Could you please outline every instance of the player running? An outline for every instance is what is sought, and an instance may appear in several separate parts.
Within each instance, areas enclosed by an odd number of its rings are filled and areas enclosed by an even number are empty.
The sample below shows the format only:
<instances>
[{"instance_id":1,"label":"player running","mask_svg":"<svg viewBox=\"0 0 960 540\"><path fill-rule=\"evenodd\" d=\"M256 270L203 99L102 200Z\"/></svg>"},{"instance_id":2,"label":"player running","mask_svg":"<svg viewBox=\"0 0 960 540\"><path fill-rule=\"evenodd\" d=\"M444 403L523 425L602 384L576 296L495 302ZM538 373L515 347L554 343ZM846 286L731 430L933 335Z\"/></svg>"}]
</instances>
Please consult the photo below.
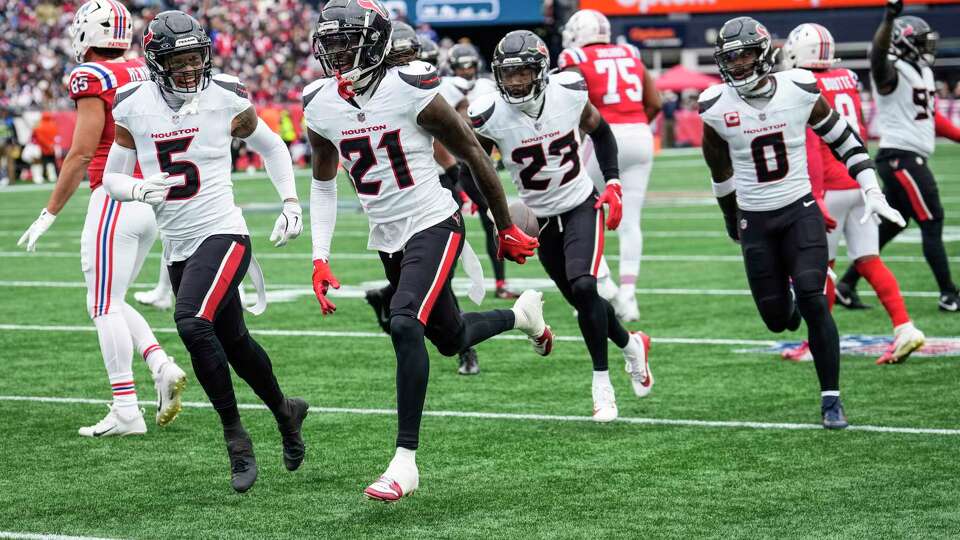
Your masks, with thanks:
<instances>
[{"instance_id":1,"label":"player running","mask_svg":"<svg viewBox=\"0 0 960 540\"><path fill-rule=\"evenodd\" d=\"M111 196L120 201L140 201L153 205L163 240L164 254L176 300L174 317L179 335L190 353L195 374L220 418L230 462L232 488L241 493L252 487L258 475L251 439L242 425L232 384L229 366L248 384L273 413L281 433L284 464L288 470L296 470L304 460L305 448L300 431L309 406L300 398L285 398L273 373L270 357L247 331L237 288L252 262L251 243L246 223L233 198L230 147L233 136L245 140L247 147L262 155L268 175L284 202L270 239L278 248L301 233L302 221L290 155L282 139L259 120L242 83L231 75L212 75L211 41L197 21L181 11L168 11L158 14L144 33L143 47L151 80L125 86L119 91L112 107L117 129L105 168L104 183ZM143 182L130 176L138 159L145 176ZM262 279L255 261L250 271L262 292Z\"/></svg>"},{"instance_id":2,"label":"player running","mask_svg":"<svg viewBox=\"0 0 960 540\"><path fill-rule=\"evenodd\" d=\"M754 301L765 324L773 332L798 329L802 318L807 323L809 342L821 388L821 414L824 428L840 429L848 426L839 393L839 337L824 295L828 254L824 218L813 197L807 169L806 130L808 123L842 160L850 176L856 179L864 194L863 222L877 214L902 223L902 216L888 205L879 188L874 167L859 136L823 98L812 72L795 69L773 73L774 52L768 30L751 17L737 17L726 22L719 32L714 55L724 82L707 88L699 97L700 115L704 122L703 154L711 172L713 190L722 209L728 235L742 246L746 271Z\"/></svg>"},{"instance_id":3,"label":"player running","mask_svg":"<svg viewBox=\"0 0 960 540\"><path fill-rule=\"evenodd\" d=\"M494 54L493 68L499 92L481 97L470 105L469 113L474 128L486 148L498 147L511 174L522 201L536 215L540 230L539 260L568 302L577 310L578 322L593 364L593 420L606 423L617 418L618 411L608 369L607 340L613 341L622 351L634 391L638 397L645 397L652 390L653 379L648 362L649 338L641 332L628 333L619 322L610 303L598 296L596 276L604 244L604 204L608 207L607 228L616 229L621 218L621 191L617 158L617 142L609 125L590 102L584 78L573 71L549 75L549 56L545 43L531 31L509 32L498 44ZM596 148L596 153L606 184L603 194L598 198L593 184L580 162L580 130L588 133Z\"/></svg>"},{"instance_id":4,"label":"player running","mask_svg":"<svg viewBox=\"0 0 960 540\"><path fill-rule=\"evenodd\" d=\"M864 213L864 203L859 184L851 177L845 165L836 158L827 143L821 140L808 128L807 132L808 164L814 196L824 200L828 225L829 266L833 268L841 235L846 239L848 257L871 284L886 309L894 328L894 341L889 350L878 359L877 364L902 362L924 344L925 336L911 321L896 278L879 257L878 234L877 224L871 220L861 223ZM839 60L834 58L834 39L827 29L817 24L802 24L791 32L783 48L787 67L808 69L815 75L822 96L864 141L866 136L861 108L858 78L852 70L833 67ZM797 348L784 351L783 357L792 360L812 360L808 343L804 342ZM828 305L832 311L834 302L833 279L827 279Z\"/></svg>"},{"instance_id":5,"label":"player running","mask_svg":"<svg viewBox=\"0 0 960 540\"><path fill-rule=\"evenodd\" d=\"M881 136L876 160L886 196L902 214L917 221L920 229L924 256L934 275L940 291L938 306L941 311L960 313L960 293L952 279L943 239L944 210L940 200L937 183L927 163L935 148L935 136L941 134L956 140L960 139L960 130L936 110L934 77L931 67L935 61L938 34L921 18L914 16L898 17L903 7L902 0L889 0L883 21L875 34L871 55L871 71L878 126ZM861 304L855 296L855 288L862 271L856 265L847 270L837 287L838 300L843 304L858 308ZM881 249L905 228L906 224L886 222L880 223L879 244Z\"/></svg>"},{"instance_id":6,"label":"player running","mask_svg":"<svg viewBox=\"0 0 960 540\"><path fill-rule=\"evenodd\" d=\"M618 144L620 173L623 190L623 217L618 228L620 259L620 287L611 301L617 315L622 321L638 321L639 313L635 292L636 282L641 260L643 239L640 227L641 213L653 163L653 137L649 124L661 110L661 100L651 76L644 66L638 50L630 44L611 44L610 23L604 15L594 10L584 9L573 14L563 29L563 45L565 49L558 58L559 69L579 72L586 81L590 101L610 125ZM585 146L584 157L589 175L600 187L602 176L592 145L588 142Z\"/></svg>"},{"instance_id":7,"label":"player running","mask_svg":"<svg viewBox=\"0 0 960 540\"><path fill-rule=\"evenodd\" d=\"M383 475L363 491L368 498L394 502L418 489L419 475L415 460L429 369L425 337L446 357L513 328L529 336L537 353L547 356L552 348L552 334L543 321L541 292L526 290L511 309L461 314L450 286L451 271L463 245L465 228L457 203L440 184L433 149L434 137L472 169L491 209L498 228L500 254L521 264L533 254L538 242L512 225L498 176L467 125L436 91L440 80L434 67L420 61L393 68L384 64L391 28L388 12L378 0L332 0L322 9L313 39L313 51L328 77L312 82L303 91L304 112L312 151L311 227L313 239L314 289L324 315L337 309L325 296L329 288L340 286L329 267L331 239L336 219L336 177L341 158L370 222L369 248L378 251L387 277L396 290L390 304L390 332L397 359L398 432L395 455Z\"/></svg>"},{"instance_id":8,"label":"player running","mask_svg":"<svg viewBox=\"0 0 960 540\"><path fill-rule=\"evenodd\" d=\"M101 184L108 153L114 137L114 118L110 110L118 88L132 81L146 80L149 73L141 60L126 60L123 56L132 43L132 17L121 3L109 0L91 0L77 10L70 31L75 58L80 64L73 69L69 78L69 92L77 107L77 120L71 145L54 189L46 206L17 243L34 252L39 238L52 225L87 173L91 192L81 238L81 265L87 286L87 309L95 325L114 400L106 417L94 425L78 429L81 436L101 437L145 434L147 430L137 399L132 364L133 348L144 357L153 377L158 403L156 422L162 427L173 421L181 410L181 397L186 385L186 373L163 351L145 319L125 301L126 292L138 274L158 234L156 221L150 206L137 202L122 203L109 197Z\"/></svg>"}]
</instances>

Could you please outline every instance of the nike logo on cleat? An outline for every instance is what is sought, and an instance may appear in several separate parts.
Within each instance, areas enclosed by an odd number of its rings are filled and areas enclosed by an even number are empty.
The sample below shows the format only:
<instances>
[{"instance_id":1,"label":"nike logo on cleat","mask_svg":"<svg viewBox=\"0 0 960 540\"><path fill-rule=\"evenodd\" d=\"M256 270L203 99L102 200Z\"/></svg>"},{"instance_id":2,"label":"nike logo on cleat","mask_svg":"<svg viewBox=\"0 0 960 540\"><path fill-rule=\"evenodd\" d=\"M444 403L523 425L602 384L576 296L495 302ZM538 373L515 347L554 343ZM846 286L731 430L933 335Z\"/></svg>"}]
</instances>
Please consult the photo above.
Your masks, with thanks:
<instances>
[{"instance_id":1,"label":"nike logo on cleat","mask_svg":"<svg viewBox=\"0 0 960 540\"><path fill-rule=\"evenodd\" d=\"M109 429L99 432L94 431L92 434L94 437L99 437L108 433L114 430L116 426L112 426Z\"/></svg>"}]
</instances>

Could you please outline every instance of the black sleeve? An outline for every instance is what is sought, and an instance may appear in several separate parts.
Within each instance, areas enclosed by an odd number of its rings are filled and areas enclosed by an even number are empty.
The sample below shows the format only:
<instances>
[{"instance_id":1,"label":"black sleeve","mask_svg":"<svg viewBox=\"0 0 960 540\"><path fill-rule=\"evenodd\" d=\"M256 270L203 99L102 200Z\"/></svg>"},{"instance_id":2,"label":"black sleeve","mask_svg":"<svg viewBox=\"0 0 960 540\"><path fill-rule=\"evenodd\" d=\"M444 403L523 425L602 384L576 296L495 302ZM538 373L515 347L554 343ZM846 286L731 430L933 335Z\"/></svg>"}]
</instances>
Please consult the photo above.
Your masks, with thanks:
<instances>
[{"instance_id":1,"label":"black sleeve","mask_svg":"<svg viewBox=\"0 0 960 540\"><path fill-rule=\"evenodd\" d=\"M737 221L737 216L738 210L735 192L722 197L717 198L720 207L723 213L725 223L728 235L735 241L739 241L739 233Z\"/></svg>"},{"instance_id":2,"label":"black sleeve","mask_svg":"<svg viewBox=\"0 0 960 540\"><path fill-rule=\"evenodd\" d=\"M614 179L619 179L618 151L617 142L609 125L605 120L601 119L595 130L589 134L594 144L595 152L598 164L602 172L605 182Z\"/></svg>"}]
</instances>

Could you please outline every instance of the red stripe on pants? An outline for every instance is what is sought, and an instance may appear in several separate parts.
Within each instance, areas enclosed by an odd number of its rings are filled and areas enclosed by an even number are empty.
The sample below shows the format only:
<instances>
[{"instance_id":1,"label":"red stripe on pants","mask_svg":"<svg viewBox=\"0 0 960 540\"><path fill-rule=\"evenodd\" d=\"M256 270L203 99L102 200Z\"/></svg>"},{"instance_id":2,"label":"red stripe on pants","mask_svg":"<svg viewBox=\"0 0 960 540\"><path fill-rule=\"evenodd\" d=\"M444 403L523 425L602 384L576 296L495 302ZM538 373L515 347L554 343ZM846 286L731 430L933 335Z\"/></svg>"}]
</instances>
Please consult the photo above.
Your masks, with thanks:
<instances>
[{"instance_id":1,"label":"red stripe on pants","mask_svg":"<svg viewBox=\"0 0 960 540\"><path fill-rule=\"evenodd\" d=\"M434 278L434 281L418 313L418 319L422 324L426 325L437 298L440 292L446 284L451 269L455 261L462 236L459 232L451 232L437 273Z\"/></svg>"},{"instance_id":2,"label":"red stripe on pants","mask_svg":"<svg viewBox=\"0 0 960 540\"><path fill-rule=\"evenodd\" d=\"M916 214L918 221L927 221L932 217L926 207L918 187L912 178L903 169L894 171L895 176L905 191Z\"/></svg>"},{"instance_id":3,"label":"red stripe on pants","mask_svg":"<svg viewBox=\"0 0 960 540\"><path fill-rule=\"evenodd\" d=\"M241 244L234 242L221 271L214 282L212 292L210 292L203 310L198 316L211 322L219 304L221 302L234 278L245 253L245 246Z\"/></svg>"},{"instance_id":4,"label":"red stripe on pants","mask_svg":"<svg viewBox=\"0 0 960 540\"><path fill-rule=\"evenodd\" d=\"M114 248L113 250L115 232L119 218L119 214L121 209L121 204L118 200L116 203L115 211L112 216L113 220L111 227L108 243L108 252L107 285L105 300L106 306L103 313L109 313L110 305L110 297L112 290L112 280L113 258Z\"/></svg>"},{"instance_id":5,"label":"red stripe on pants","mask_svg":"<svg viewBox=\"0 0 960 540\"><path fill-rule=\"evenodd\" d=\"M109 202L109 198L105 198L98 225L96 237L95 260L95 282L93 310L92 316L99 316L100 280L100 276L101 270L100 266L101 254L101 244L104 220Z\"/></svg>"}]
</instances>

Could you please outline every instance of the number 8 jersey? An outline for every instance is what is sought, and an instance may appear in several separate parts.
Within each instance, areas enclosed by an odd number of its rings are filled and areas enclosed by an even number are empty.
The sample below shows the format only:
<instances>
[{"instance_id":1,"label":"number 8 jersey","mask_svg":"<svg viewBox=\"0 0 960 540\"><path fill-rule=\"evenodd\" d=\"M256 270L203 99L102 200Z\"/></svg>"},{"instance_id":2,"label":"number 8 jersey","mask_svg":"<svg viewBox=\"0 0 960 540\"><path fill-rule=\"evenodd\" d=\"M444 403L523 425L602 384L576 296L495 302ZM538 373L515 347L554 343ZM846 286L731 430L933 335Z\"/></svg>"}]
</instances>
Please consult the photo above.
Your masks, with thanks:
<instances>
[{"instance_id":1,"label":"number 8 jersey","mask_svg":"<svg viewBox=\"0 0 960 540\"><path fill-rule=\"evenodd\" d=\"M113 105L113 116L116 124L126 129L133 137L142 174L146 178L165 171L173 178L182 177L183 184L171 189L165 202L156 207L157 224L162 235L165 257L169 263L187 259L207 237L217 234L249 234L241 211L234 203L231 169L232 119L251 106L245 88L236 77L221 74L213 77L209 86L198 95L196 112L173 111L166 103L158 85L152 81L128 84L117 92Z\"/></svg>"},{"instance_id":2,"label":"number 8 jersey","mask_svg":"<svg viewBox=\"0 0 960 540\"><path fill-rule=\"evenodd\" d=\"M548 217L562 214L584 202L594 191L593 183L581 165L579 150L581 140L579 130L580 119L584 108L588 101L587 87L581 75L574 72L561 72L549 76L544 93L544 103L539 117L534 119L504 100L499 92L483 95L470 105L469 114L476 133L496 143L503 157L503 162L510 172L523 203L530 208L537 217Z\"/></svg>"},{"instance_id":3,"label":"number 8 jersey","mask_svg":"<svg viewBox=\"0 0 960 540\"><path fill-rule=\"evenodd\" d=\"M711 86L699 96L700 117L728 144L738 207L750 211L767 211L782 208L811 192L806 156L806 129L812 108L821 95L813 74L800 68L771 74L776 86L775 94L763 109L752 108L733 88L724 83Z\"/></svg>"}]
</instances>

